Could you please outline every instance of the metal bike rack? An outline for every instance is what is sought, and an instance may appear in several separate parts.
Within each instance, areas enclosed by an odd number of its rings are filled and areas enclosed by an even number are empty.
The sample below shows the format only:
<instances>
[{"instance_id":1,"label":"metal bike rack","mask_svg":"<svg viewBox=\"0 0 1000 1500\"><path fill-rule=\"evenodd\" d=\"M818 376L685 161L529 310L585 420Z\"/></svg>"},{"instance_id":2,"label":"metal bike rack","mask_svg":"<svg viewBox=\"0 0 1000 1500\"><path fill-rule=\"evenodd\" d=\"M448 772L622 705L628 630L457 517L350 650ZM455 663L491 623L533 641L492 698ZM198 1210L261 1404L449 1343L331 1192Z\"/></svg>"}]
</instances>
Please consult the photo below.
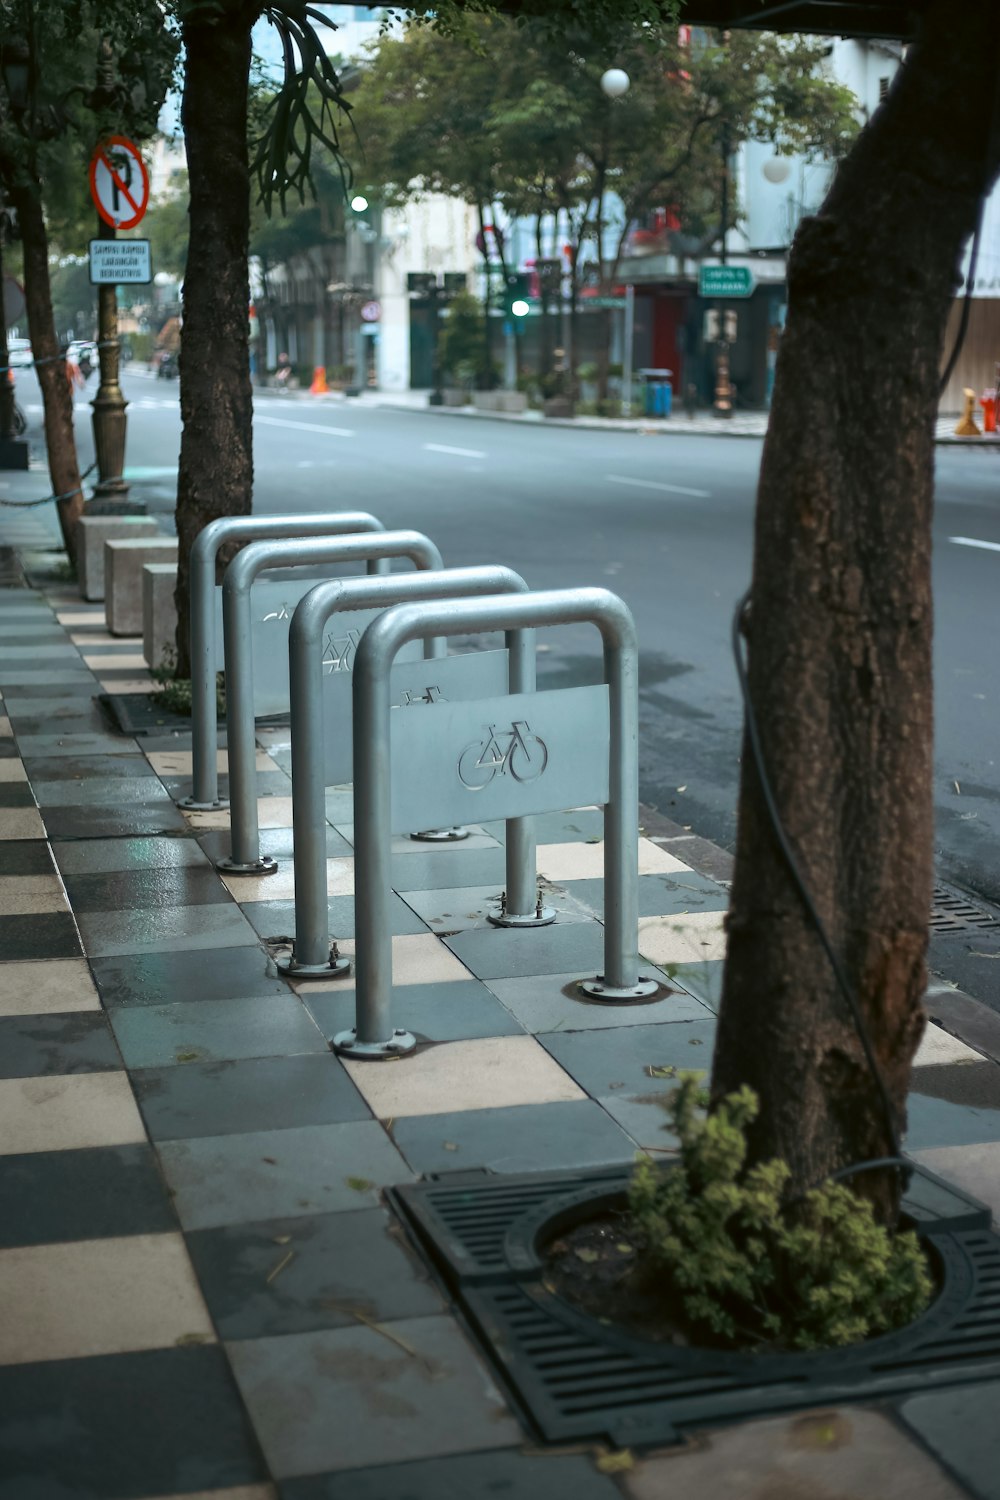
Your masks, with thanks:
<instances>
[{"instance_id":1,"label":"metal bike rack","mask_svg":"<svg viewBox=\"0 0 1000 1500\"><path fill-rule=\"evenodd\" d=\"M414 795L433 820L523 816L588 803L604 804L605 912L604 973L579 984L589 998L603 1002L629 1002L656 994L659 982L640 975L638 952L638 656L634 620L624 601L605 589L587 588L443 603L397 605L386 610L366 631L356 655L354 673L355 860L357 1013L355 1027L334 1037L335 1050L351 1056L378 1059L397 1056L415 1047L413 1035L392 1026L391 832L410 817ZM605 684L469 702L429 704L405 720L405 738L391 734L390 673L394 658L406 643L429 636L502 629L508 632L565 623L592 623L601 631Z\"/></svg>"},{"instance_id":2,"label":"metal bike rack","mask_svg":"<svg viewBox=\"0 0 1000 1500\"><path fill-rule=\"evenodd\" d=\"M289 977L326 979L349 970L351 964L331 949L326 872L325 787L353 779L351 747L351 662L337 663L324 656L324 633L332 617L341 640L348 620L368 625L385 607L403 602L527 592L525 580L506 567L486 566L368 579L340 580L315 587L297 607L289 632L295 896L295 942L293 956L277 965ZM425 663L396 660L390 675L390 697L399 706L535 691L534 631L518 630L511 651L477 652L434 659L432 674ZM542 905L538 892L532 819L508 819L506 830L506 884L502 912L489 920L504 926L542 926L554 920L555 910Z\"/></svg>"},{"instance_id":3,"label":"metal bike rack","mask_svg":"<svg viewBox=\"0 0 1000 1500\"><path fill-rule=\"evenodd\" d=\"M216 588L217 554L225 544L255 540L378 532L385 530L383 523L365 511L346 511L323 514L303 514L287 516L243 516L222 518L206 525L195 539L190 556L190 644L192 683L192 744L193 784L191 796L180 799L178 805L189 810L215 810L229 805L218 792L216 674L222 668L219 611L221 595ZM379 560L370 565L369 571L380 574L388 571L386 562ZM301 586L293 600L306 591ZM316 584L313 578L305 588Z\"/></svg>"},{"instance_id":4,"label":"metal bike rack","mask_svg":"<svg viewBox=\"0 0 1000 1500\"><path fill-rule=\"evenodd\" d=\"M227 735L230 787L231 854L215 862L217 868L228 873L267 875L277 871L276 860L260 853L257 808L255 714L254 629L251 603L254 581L262 571L284 570L319 564L383 561L404 557L425 571L444 567L437 546L417 531L403 530L343 536L254 542L243 548L227 569L222 590L223 636L227 691ZM444 653L444 642L427 641L424 652L432 657Z\"/></svg>"}]
</instances>

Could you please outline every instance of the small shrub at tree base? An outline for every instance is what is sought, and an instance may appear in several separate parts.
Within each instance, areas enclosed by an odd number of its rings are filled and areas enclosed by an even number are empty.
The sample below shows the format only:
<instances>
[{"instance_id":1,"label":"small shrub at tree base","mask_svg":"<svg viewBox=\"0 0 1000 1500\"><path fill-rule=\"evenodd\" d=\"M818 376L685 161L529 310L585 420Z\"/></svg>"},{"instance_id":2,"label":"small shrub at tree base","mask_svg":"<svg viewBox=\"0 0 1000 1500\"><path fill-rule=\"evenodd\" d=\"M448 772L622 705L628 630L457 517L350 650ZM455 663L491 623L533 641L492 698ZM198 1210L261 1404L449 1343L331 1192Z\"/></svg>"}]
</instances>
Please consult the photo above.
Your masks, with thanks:
<instances>
[{"instance_id":1,"label":"small shrub at tree base","mask_svg":"<svg viewBox=\"0 0 1000 1500\"><path fill-rule=\"evenodd\" d=\"M192 680L176 677L176 650L165 650L160 665L150 668L150 676L162 685L162 691L155 695L157 704L177 716L190 716L192 712ZM216 674L216 711L218 719L225 719L226 713L225 674L220 672Z\"/></svg>"},{"instance_id":2,"label":"small shrub at tree base","mask_svg":"<svg viewBox=\"0 0 1000 1500\"><path fill-rule=\"evenodd\" d=\"M771 1343L803 1351L853 1344L906 1325L927 1307L933 1290L925 1256L913 1231L891 1234L875 1220L871 1205L842 1184L828 1183L805 1194L791 1214L784 1195L791 1175L786 1162L774 1160L746 1169L746 1129L759 1112L756 1094L746 1087L720 1101L707 1115L708 1095L694 1076L687 1076L664 1105L680 1145L680 1164L663 1172L648 1160L638 1162L629 1190L629 1210L648 1266L665 1276L665 1293L676 1295L694 1334L702 1332L715 1344Z\"/></svg>"}]
</instances>

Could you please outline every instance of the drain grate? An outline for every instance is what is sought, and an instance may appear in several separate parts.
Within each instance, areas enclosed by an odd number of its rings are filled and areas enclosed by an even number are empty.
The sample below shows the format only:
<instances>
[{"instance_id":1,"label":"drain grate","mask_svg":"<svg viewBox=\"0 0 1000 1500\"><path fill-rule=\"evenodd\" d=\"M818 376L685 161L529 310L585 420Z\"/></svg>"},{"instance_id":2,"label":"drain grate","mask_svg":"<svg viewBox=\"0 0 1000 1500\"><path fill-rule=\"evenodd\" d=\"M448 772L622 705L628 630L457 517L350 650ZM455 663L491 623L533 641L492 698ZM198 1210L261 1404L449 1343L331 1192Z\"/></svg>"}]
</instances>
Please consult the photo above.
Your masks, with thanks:
<instances>
[{"instance_id":1,"label":"drain grate","mask_svg":"<svg viewBox=\"0 0 1000 1500\"><path fill-rule=\"evenodd\" d=\"M976 905L966 898L941 886L935 886L933 895L929 928L935 933L949 933L987 929L1000 929L1000 922L989 910Z\"/></svg>"},{"instance_id":2,"label":"drain grate","mask_svg":"<svg viewBox=\"0 0 1000 1500\"><path fill-rule=\"evenodd\" d=\"M943 1286L932 1308L911 1327L851 1349L811 1355L731 1353L653 1344L605 1326L548 1292L535 1245L556 1232L554 1225L621 1201L628 1175L619 1169L408 1185L390 1191L390 1200L441 1272L530 1428L548 1441L603 1440L622 1446L669 1442L700 1424L804 1407L897 1394L1000 1376L1000 1239L989 1231L989 1211L928 1173L916 1168L906 1205L937 1260Z\"/></svg>"}]
</instances>

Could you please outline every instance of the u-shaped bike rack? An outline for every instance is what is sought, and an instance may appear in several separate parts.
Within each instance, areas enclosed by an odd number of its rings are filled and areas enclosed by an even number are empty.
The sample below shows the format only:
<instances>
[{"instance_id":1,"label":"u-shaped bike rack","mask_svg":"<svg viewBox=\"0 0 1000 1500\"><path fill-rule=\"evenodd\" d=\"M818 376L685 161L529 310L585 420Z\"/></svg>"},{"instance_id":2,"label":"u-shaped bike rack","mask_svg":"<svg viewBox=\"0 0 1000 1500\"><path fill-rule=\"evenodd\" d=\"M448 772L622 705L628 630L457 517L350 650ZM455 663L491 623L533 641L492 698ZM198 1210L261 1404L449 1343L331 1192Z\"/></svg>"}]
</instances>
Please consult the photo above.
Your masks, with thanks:
<instances>
[{"instance_id":1,"label":"u-shaped bike rack","mask_svg":"<svg viewBox=\"0 0 1000 1500\"><path fill-rule=\"evenodd\" d=\"M227 570L223 585L223 626L227 697L227 737L230 786L231 854L217 861L217 868L228 873L263 876L277 871L277 863L271 856L261 855L257 809L252 596L254 581L261 572L330 563L387 562L395 557L409 559L422 571L443 569L441 556L435 544L418 531L402 530L353 535L253 542L239 553ZM444 651L444 642L427 641L425 654L434 656Z\"/></svg>"},{"instance_id":2,"label":"u-shaped bike rack","mask_svg":"<svg viewBox=\"0 0 1000 1500\"><path fill-rule=\"evenodd\" d=\"M323 514L303 514L288 516L243 516L222 518L206 525L198 534L192 546L190 560L190 647L192 682L192 759L193 783L191 795L179 800L178 805L189 810L212 810L226 807L226 800L219 797L217 759L217 717L215 679L220 666L221 639L216 627L216 569L218 553L225 544L257 540L377 532L384 531L383 523L367 511L346 511ZM379 575L388 571L388 564L378 559L368 570Z\"/></svg>"},{"instance_id":3,"label":"u-shaped bike rack","mask_svg":"<svg viewBox=\"0 0 1000 1500\"><path fill-rule=\"evenodd\" d=\"M580 982L581 991L594 1001L627 1003L657 994L660 982L640 975L638 951L638 655L634 622L625 602L605 589L586 588L471 600L399 605L387 609L365 632L354 661L355 880L357 1013L355 1028L334 1038L336 1051L355 1057L382 1059L408 1052L416 1045L412 1035L392 1025L391 833L396 823L408 817L407 788L415 787L429 818L465 821L477 807L482 818L520 816L594 802L604 804L605 908L604 973ZM603 636L604 685L457 703L429 703L406 721L405 743L393 742L389 676L396 654L411 640L475 631L516 631L566 623L593 623ZM516 746L525 750L519 775L510 768ZM496 724L503 724L508 743L500 747ZM470 762L467 752L473 746L486 747ZM502 754L489 757L495 738Z\"/></svg>"},{"instance_id":4,"label":"u-shaped bike rack","mask_svg":"<svg viewBox=\"0 0 1000 1500\"><path fill-rule=\"evenodd\" d=\"M339 580L315 587L296 608L289 634L295 898L295 943L293 956L277 965L289 977L326 979L350 969L349 961L331 953L326 872L325 786L352 778L352 767L343 755L343 737L351 734L351 711L342 694L333 701L331 688L350 688L350 669L334 672L323 658L323 638L328 622L347 611L378 611L402 602L527 592L527 583L512 570L499 566L483 566L369 579ZM485 675L496 691L523 694L535 691L534 632L518 630L509 653L489 652L434 659L433 673L415 663L396 664L390 685L393 697L421 706L434 699L479 696ZM521 817L506 822L506 887L503 914L493 920L505 926L540 926L554 920L555 913L538 901L533 823ZM433 637L424 639L439 647L444 644Z\"/></svg>"}]
</instances>

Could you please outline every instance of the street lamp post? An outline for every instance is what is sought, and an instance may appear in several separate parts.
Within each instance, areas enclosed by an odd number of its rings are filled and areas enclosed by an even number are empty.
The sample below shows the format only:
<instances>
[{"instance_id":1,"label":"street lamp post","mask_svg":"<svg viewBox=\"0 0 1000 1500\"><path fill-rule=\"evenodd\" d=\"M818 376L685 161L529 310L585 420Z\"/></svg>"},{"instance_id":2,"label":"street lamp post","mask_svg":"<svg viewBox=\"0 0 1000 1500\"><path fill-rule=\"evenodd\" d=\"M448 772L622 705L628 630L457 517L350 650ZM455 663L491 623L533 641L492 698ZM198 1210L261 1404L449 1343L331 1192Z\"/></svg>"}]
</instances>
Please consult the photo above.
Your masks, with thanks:
<instances>
[{"instance_id":1,"label":"street lamp post","mask_svg":"<svg viewBox=\"0 0 1000 1500\"><path fill-rule=\"evenodd\" d=\"M626 287L624 317L622 371L622 390L621 409L623 417L630 417L632 408L632 367L634 355L634 328L635 288L630 282ZM624 96L630 87L630 76L621 68L610 68L602 74L600 82L602 90L609 99L613 100ZM598 245L599 262L602 257L602 247Z\"/></svg>"}]
</instances>

